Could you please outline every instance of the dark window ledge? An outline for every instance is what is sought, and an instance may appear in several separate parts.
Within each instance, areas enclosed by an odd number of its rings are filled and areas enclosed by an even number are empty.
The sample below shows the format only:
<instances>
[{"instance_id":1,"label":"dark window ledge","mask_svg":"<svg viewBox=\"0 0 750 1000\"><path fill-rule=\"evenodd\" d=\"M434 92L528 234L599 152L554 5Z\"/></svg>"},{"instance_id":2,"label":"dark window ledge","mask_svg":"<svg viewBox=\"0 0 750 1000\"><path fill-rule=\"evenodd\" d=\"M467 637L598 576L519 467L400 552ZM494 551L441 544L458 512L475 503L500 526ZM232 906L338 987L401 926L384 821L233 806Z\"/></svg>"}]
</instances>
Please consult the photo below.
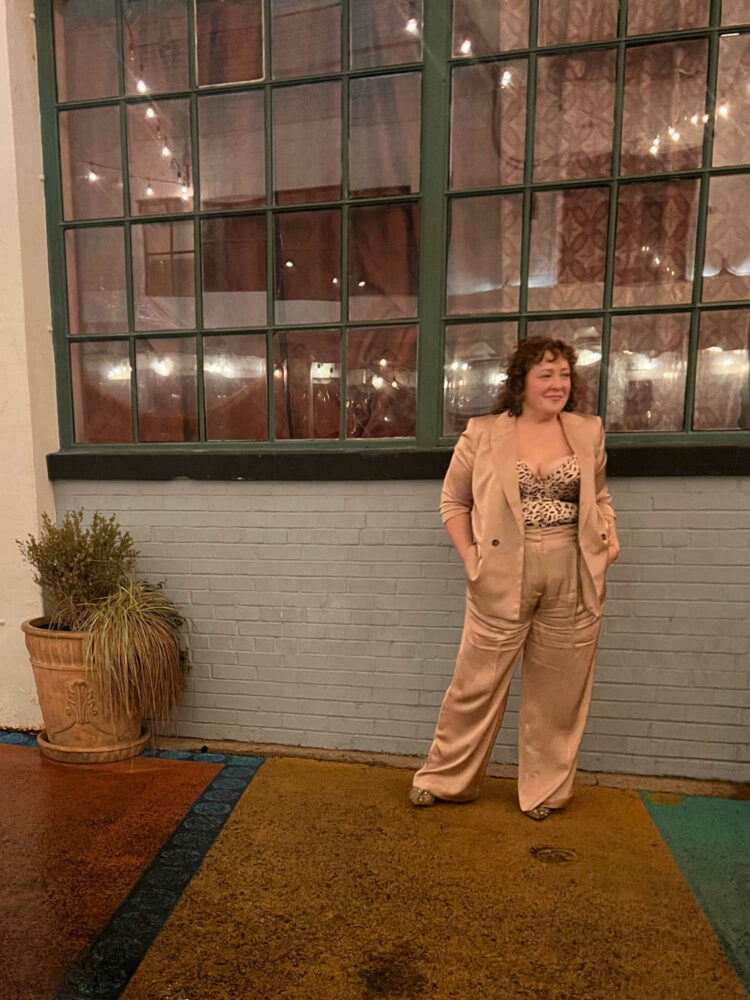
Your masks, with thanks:
<instances>
[{"instance_id":1,"label":"dark window ledge","mask_svg":"<svg viewBox=\"0 0 750 1000\"><path fill-rule=\"evenodd\" d=\"M225 481L239 480L280 481L361 481L439 479L445 475L452 451L444 448L356 451L296 451L250 453L238 451L156 451L80 450L62 451L46 456L50 480L170 480L179 478ZM624 444L608 440L608 476L613 477L707 476L750 476L750 445L737 443Z\"/></svg>"}]
</instances>

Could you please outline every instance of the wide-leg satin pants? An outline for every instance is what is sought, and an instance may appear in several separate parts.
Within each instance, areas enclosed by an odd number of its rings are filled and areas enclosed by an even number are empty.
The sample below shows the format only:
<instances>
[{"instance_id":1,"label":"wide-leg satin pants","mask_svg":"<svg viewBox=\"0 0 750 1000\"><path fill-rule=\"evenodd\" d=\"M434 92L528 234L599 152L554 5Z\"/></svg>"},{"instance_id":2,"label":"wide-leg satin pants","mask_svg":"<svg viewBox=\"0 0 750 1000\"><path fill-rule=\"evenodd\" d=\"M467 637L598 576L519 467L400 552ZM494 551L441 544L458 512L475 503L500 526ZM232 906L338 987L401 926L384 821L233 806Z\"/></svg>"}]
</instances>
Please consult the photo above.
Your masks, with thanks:
<instances>
[{"instance_id":1,"label":"wide-leg satin pants","mask_svg":"<svg viewBox=\"0 0 750 1000\"><path fill-rule=\"evenodd\" d=\"M525 811L541 804L554 808L564 807L572 796L578 751L590 706L596 649L602 620L581 605L577 529L576 525L526 530L520 618L517 622L494 617L478 607L469 586L463 634L454 676L444 698L432 746L424 766L415 774L414 785L449 801L469 801L477 797L503 717L516 659L523 652L522 692L518 734L519 750L518 792L520 808Z\"/></svg>"}]
</instances>

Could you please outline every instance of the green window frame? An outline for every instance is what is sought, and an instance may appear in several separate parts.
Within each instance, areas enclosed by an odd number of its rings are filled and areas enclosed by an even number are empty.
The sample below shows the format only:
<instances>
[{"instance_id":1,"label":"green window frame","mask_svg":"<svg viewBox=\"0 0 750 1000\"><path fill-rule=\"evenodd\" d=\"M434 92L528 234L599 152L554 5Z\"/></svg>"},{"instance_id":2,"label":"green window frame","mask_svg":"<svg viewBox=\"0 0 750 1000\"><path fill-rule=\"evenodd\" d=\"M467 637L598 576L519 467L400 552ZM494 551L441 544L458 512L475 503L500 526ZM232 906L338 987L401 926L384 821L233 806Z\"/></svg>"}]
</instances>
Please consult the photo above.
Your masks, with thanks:
<instances>
[{"instance_id":1,"label":"green window frame","mask_svg":"<svg viewBox=\"0 0 750 1000\"><path fill-rule=\"evenodd\" d=\"M708 311L750 309L750 299L715 302L701 302L710 178L750 173L750 165L712 167L714 110L721 35L750 32L750 25L721 25L721 0L711 0L709 24L702 28L627 36L628 0L619 0L617 36L601 41L541 46L536 43L540 0L529 0L529 46L478 57L452 57L452 0L424 0L423 61L361 69L348 68L349 1L342 0L342 71L275 81L267 74L271 53L271 0L263 0L265 77L258 83L198 86L195 76L195 2L188 3L189 88L154 98L184 97L190 104L193 163L197 161L199 94L262 90L265 99L266 171L266 206L256 209L205 211L196 196L193 212L144 216L131 214L128 181L126 107L144 103L142 94L126 95L124 59L118 57L119 97L57 103L52 0L35 0L51 291L61 453L233 451L250 453L294 451L447 449L456 439L442 432L445 330L453 324L515 321L522 340L534 319L595 318L603 322L598 412L606 411L609 348L613 316L650 313L688 315L690 320L682 430L619 432L613 438L625 447L705 445L750 445L750 430L692 430L701 314ZM300 211L301 205L277 206L273 201L271 93L285 86L330 80L342 81L342 198L303 207L341 209L341 275L346 274L349 211L355 206L416 203L420 211L419 312L415 320L347 321L348 281L342 280L341 322L305 324L305 328L341 330L341 423L339 439L312 439L207 441L202 372L204 335L212 333L196 323L196 330L140 333L134 330L131 226L147 221L193 221L196 313L202 317L201 219L234 215L265 215L267 230L267 326L247 328L266 335L269 437L274 426L273 335L278 329L299 329L299 324L275 325L273 312L274 218L285 211ZM134 441L137 434L136 342L144 337L155 340L177 336L196 337L198 370L197 387L200 441L93 445L75 442L70 344L107 340L127 341L131 370L131 399ZM626 176L620 172L626 55L635 46L701 38L708 43L706 121L700 168ZM616 58L612 170L610 176L540 182L532 179L537 66L540 55L611 50ZM613 300L618 192L626 185L663 180L697 180L699 191L692 300L678 305L614 306ZM528 59L524 168L521 183L452 192L448 185L452 71L455 66ZM537 192L595 187L610 189L602 308L532 312L528 305L532 196ZM349 88L352 79L412 71L422 74L421 184L418 194L355 199L348 196L347 148ZM454 200L491 194L516 194L522 197L521 278L517 311L480 315L446 315L448 205ZM412 438L346 439L345 432L346 330L375 327L418 326L416 437ZM115 105L120 111L124 215L114 220L64 221L57 117L59 111ZM68 334L65 231L113 224L125 226L128 333L108 336ZM115 0L119 50L122 54L123 0ZM194 185L201 183L196 165Z\"/></svg>"}]
</instances>

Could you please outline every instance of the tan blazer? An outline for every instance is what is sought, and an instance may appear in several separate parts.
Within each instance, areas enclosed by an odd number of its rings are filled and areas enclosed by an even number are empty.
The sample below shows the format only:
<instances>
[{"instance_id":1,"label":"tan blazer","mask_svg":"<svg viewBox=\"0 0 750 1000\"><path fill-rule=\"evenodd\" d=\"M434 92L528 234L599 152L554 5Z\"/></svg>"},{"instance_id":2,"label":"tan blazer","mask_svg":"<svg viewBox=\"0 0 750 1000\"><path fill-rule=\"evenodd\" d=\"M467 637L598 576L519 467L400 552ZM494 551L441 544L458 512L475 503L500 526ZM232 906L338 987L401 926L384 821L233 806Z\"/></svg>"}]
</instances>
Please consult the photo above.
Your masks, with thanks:
<instances>
[{"instance_id":1,"label":"tan blazer","mask_svg":"<svg viewBox=\"0 0 750 1000\"><path fill-rule=\"evenodd\" d=\"M467 575L472 595L480 608L490 614L512 620L519 620L524 548L524 527L517 473L516 418L505 413L472 418L457 443L442 489L440 509L444 523L458 514L470 513L477 554L467 559ZM565 435L578 460L581 474L578 530L582 602L593 613L599 616L604 608L606 571L619 552L614 513L605 480L606 457L602 422L599 417L562 411L560 417Z\"/></svg>"}]
</instances>

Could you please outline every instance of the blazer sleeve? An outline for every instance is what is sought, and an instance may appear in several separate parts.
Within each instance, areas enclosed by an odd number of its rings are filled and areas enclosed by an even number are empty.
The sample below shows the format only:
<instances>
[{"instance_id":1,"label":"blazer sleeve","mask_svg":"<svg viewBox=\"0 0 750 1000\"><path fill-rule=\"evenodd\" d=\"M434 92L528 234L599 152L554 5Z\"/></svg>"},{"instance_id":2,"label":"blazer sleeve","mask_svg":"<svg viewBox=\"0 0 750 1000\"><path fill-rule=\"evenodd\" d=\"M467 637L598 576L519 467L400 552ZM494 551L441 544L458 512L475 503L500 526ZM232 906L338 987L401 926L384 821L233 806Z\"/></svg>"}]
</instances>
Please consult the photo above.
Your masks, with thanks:
<instances>
[{"instance_id":1,"label":"blazer sleeve","mask_svg":"<svg viewBox=\"0 0 750 1000\"><path fill-rule=\"evenodd\" d=\"M443 485L440 502L440 512L443 523L460 514L470 514L474 504L472 489L472 476L477 444L478 432L476 422L473 417L469 421L466 429L457 441Z\"/></svg>"},{"instance_id":2,"label":"blazer sleeve","mask_svg":"<svg viewBox=\"0 0 750 1000\"><path fill-rule=\"evenodd\" d=\"M607 487L606 478L606 464L607 460L605 448L605 436L604 429L601 419L597 417L597 433L594 451L595 481L595 500L600 512L607 522L610 533L610 546L619 550L616 532L616 517L612 504L612 499Z\"/></svg>"}]
</instances>

